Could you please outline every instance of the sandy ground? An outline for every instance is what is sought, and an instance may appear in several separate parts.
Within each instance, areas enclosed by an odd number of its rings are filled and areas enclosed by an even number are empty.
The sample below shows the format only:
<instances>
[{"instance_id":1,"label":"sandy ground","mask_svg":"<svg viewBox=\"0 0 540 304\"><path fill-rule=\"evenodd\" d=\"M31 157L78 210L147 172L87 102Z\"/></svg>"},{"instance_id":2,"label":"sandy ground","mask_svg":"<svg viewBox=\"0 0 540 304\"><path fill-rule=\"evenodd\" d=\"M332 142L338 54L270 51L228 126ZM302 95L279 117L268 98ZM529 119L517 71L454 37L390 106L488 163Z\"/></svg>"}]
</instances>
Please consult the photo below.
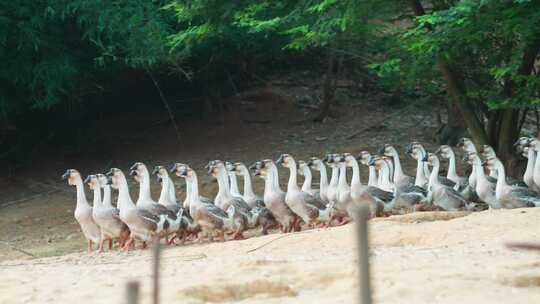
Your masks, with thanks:
<instances>
[{"instance_id":1,"label":"sandy ground","mask_svg":"<svg viewBox=\"0 0 540 304\"><path fill-rule=\"evenodd\" d=\"M540 209L521 209L472 213L419 213L374 220L370 223L372 271L376 303L538 303L540 299L540 253L505 249L504 242L539 240ZM163 253L162 270L162 295L163 303L315 303L352 303L356 295L357 279L354 236L354 225L282 235L276 234L239 241L184 246L166 248ZM0 263L0 303L124 303L124 287L128 280L141 280L143 303L150 303L151 289L151 261L150 250L127 253L115 252L89 256L82 252L63 256L26 260L11 260Z\"/></svg>"}]
</instances>

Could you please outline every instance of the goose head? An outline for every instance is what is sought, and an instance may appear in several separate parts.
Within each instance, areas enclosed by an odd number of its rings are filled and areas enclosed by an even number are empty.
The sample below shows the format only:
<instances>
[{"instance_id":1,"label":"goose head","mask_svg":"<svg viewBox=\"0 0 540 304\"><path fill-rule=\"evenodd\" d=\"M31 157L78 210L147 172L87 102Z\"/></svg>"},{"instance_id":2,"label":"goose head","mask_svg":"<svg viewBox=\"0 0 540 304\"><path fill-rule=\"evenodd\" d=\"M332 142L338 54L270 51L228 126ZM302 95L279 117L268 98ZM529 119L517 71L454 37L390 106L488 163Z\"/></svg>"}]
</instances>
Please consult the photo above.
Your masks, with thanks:
<instances>
[{"instance_id":1,"label":"goose head","mask_svg":"<svg viewBox=\"0 0 540 304\"><path fill-rule=\"evenodd\" d=\"M187 164L180 163L176 163L171 167L170 172L175 174L177 176L183 178L187 180L190 180L195 174L194 170L187 165Z\"/></svg>"},{"instance_id":2,"label":"goose head","mask_svg":"<svg viewBox=\"0 0 540 304\"><path fill-rule=\"evenodd\" d=\"M461 139L460 139L457 145L457 146L461 148L465 151L470 152L476 152L476 149L474 144L470 138L465 137Z\"/></svg>"},{"instance_id":3,"label":"goose head","mask_svg":"<svg viewBox=\"0 0 540 304\"><path fill-rule=\"evenodd\" d=\"M253 171L254 176L257 176L265 180L268 174L268 171L273 163L274 162L270 159L266 159L264 160L257 161L248 168L252 171Z\"/></svg>"},{"instance_id":4,"label":"goose head","mask_svg":"<svg viewBox=\"0 0 540 304\"><path fill-rule=\"evenodd\" d=\"M485 158L496 157L496 154L493 148L489 145L484 144L482 147L482 154Z\"/></svg>"},{"instance_id":5,"label":"goose head","mask_svg":"<svg viewBox=\"0 0 540 304\"><path fill-rule=\"evenodd\" d=\"M240 162L235 162L237 163L232 164L232 169L231 171L236 173L236 175L243 176L250 174L247 168L244 163Z\"/></svg>"},{"instance_id":6,"label":"goose head","mask_svg":"<svg viewBox=\"0 0 540 304\"><path fill-rule=\"evenodd\" d=\"M340 162L344 163L347 167L352 167L356 161L356 158L350 153L343 153L340 157Z\"/></svg>"},{"instance_id":7,"label":"goose head","mask_svg":"<svg viewBox=\"0 0 540 304\"><path fill-rule=\"evenodd\" d=\"M391 156L398 152L397 151L393 146L389 144L385 144L382 148L379 149L378 153L382 155Z\"/></svg>"},{"instance_id":8,"label":"goose head","mask_svg":"<svg viewBox=\"0 0 540 304\"><path fill-rule=\"evenodd\" d=\"M96 190L101 188L100 183L98 179L97 175L93 174L92 175L88 175L84 181L84 183L88 184L89 188L92 190Z\"/></svg>"},{"instance_id":9,"label":"goose head","mask_svg":"<svg viewBox=\"0 0 540 304\"><path fill-rule=\"evenodd\" d=\"M315 157L311 157L307 164L310 168L314 170L319 171L321 170L321 166L324 166L324 163L319 158Z\"/></svg>"},{"instance_id":10,"label":"goose head","mask_svg":"<svg viewBox=\"0 0 540 304\"><path fill-rule=\"evenodd\" d=\"M287 154L281 154L279 158L277 159L276 164L281 164L283 167L288 168L292 168L294 165L295 167L295 161L293 157L291 155Z\"/></svg>"},{"instance_id":11,"label":"goose head","mask_svg":"<svg viewBox=\"0 0 540 304\"><path fill-rule=\"evenodd\" d=\"M440 156L447 159L450 158L453 153L453 152L452 148L448 145L441 145L437 151L434 153L442 155Z\"/></svg>"},{"instance_id":12,"label":"goose head","mask_svg":"<svg viewBox=\"0 0 540 304\"><path fill-rule=\"evenodd\" d=\"M157 165L159 166L155 166L152 172L152 175L156 175L158 182L160 182L164 179L162 178L168 177L168 173L167 169L163 166Z\"/></svg>"},{"instance_id":13,"label":"goose head","mask_svg":"<svg viewBox=\"0 0 540 304\"><path fill-rule=\"evenodd\" d=\"M211 162L210 160L206 167L208 169L208 173L212 175L213 177L217 178L222 171L222 170L226 170L225 165L221 160L212 160Z\"/></svg>"},{"instance_id":14,"label":"goose head","mask_svg":"<svg viewBox=\"0 0 540 304\"><path fill-rule=\"evenodd\" d=\"M106 175L100 173L95 175L97 176L99 183L100 187L103 188L107 185L108 185L108 179Z\"/></svg>"},{"instance_id":15,"label":"goose head","mask_svg":"<svg viewBox=\"0 0 540 304\"><path fill-rule=\"evenodd\" d=\"M340 158L341 160L341 155L336 153L332 153L334 154L327 154L323 160L323 162L324 162L331 167L338 167L339 163Z\"/></svg>"},{"instance_id":16,"label":"goose head","mask_svg":"<svg viewBox=\"0 0 540 304\"><path fill-rule=\"evenodd\" d=\"M232 165L234 164L228 161L225 161L224 165L225 165L226 170L229 172L235 172L236 169L234 165Z\"/></svg>"},{"instance_id":17,"label":"goose head","mask_svg":"<svg viewBox=\"0 0 540 304\"><path fill-rule=\"evenodd\" d=\"M145 164L141 162L135 162L130 168L129 176L133 176L133 177L137 182L141 182L141 179L145 177L149 177L149 173L147 168Z\"/></svg>"},{"instance_id":18,"label":"goose head","mask_svg":"<svg viewBox=\"0 0 540 304\"><path fill-rule=\"evenodd\" d=\"M462 160L465 163L467 163L471 165L475 165L474 164L478 158L479 160L477 153L475 152L466 152Z\"/></svg>"},{"instance_id":19,"label":"goose head","mask_svg":"<svg viewBox=\"0 0 540 304\"><path fill-rule=\"evenodd\" d=\"M513 147L517 150L515 151L519 153L524 151L522 150L526 147L530 146L530 144L534 139L535 138L525 137L520 137L513 145Z\"/></svg>"},{"instance_id":20,"label":"goose head","mask_svg":"<svg viewBox=\"0 0 540 304\"><path fill-rule=\"evenodd\" d=\"M482 163L482 166L486 167L491 170L497 170L502 164L498 158L496 157L488 157L490 158L486 158Z\"/></svg>"},{"instance_id":21,"label":"goose head","mask_svg":"<svg viewBox=\"0 0 540 304\"><path fill-rule=\"evenodd\" d=\"M439 165L439 159L436 154L432 153L427 153L422 160L428 164L430 166L434 166Z\"/></svg>"},{"instance_id":22,"label":"goose head","mask_svg":"<svg viewBox=\"0 0 540 304\"><path fill-rule=\"evenodd\" d=\"M78 170L74 169L67 169L65 173L61 176L62 180L67 180L68 184L73 186L74 185L83 180Z\"/></svg>"},{"instance_id":23,"label":"goose head","mask_svg":"<svg viewBox=\"0 0 540 304\"><path fill-rule=\"evenodd\" d=\"M369 161L371 157L371 156L370 152L366 151L361 151L358 156L357 159L359 161L363 164L365 165L369 165Z\"/></svg>"},{"instance_id":24,"label":"goose head","mask_svg":"<svg viewBox=\"0 0 540 304\"><path fill-rule=\"evenodd\" d=\"M108 178L108 184L112 186L112 188L117 189L119 189L121 181L125 181L125 176L121 169L115 168L111 168L106 174Z\"/></svg>"},{"instance_id":25,"label":"goose head","mask_svg":"<svg viewBox=\"0 0 540 304\"><path fill-rule=\"evenodd\" d=\"M536 151L540 151L540 140L539 140L535 138L534 138L529 141L528 146L532 148Z\"/></svg>"},{"instance_id":26,"label":"goose head","mask_svg":"<svg viewBox=\"0 0 540 304\"><path fill-rule=\"evenodd\" d=\"M367 163L368 166L372 166L375 167L376 170L381 170L382 167L385 163L386 162L384 158L378 155L371 155Z\"/></svg>"},{"instance_id":27,"label":"goose head","mask_svg":"<svg viewBox=\"0 0 540 304\"><path fill-rule=\"evenodd\" d=\"M426 151L424 147L418 142L411 142L407 147L407 153L413 158L417 160L422 160L426 154Z\"/></svg>"},{"instance_id":28,"label":"goose head","mask_svg":"<svg viewBox=\"0 0 540 304\"><path fill-rule=\"evenodd\" d=\"M305 161L301 160L300 159L297 163L298 173L303 176L304 175L306 170L309 170L309 167Z\"/></svg>"}]
</instances>

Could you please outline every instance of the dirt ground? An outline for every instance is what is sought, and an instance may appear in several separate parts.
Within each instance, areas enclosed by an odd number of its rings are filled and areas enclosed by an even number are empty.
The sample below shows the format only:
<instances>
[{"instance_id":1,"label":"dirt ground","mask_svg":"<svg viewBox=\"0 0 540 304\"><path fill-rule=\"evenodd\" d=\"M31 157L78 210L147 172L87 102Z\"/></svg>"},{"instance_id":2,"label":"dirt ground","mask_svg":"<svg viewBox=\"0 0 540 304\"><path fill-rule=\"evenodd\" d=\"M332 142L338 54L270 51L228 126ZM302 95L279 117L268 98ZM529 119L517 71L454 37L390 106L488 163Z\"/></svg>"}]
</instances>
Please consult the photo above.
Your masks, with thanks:
<instances>
[{"instance_id":1,"label":"dirt ground","mask_svg":"<svg viewBox=\"0 0 540 304\"><path fill-rule=\"evenodd\" d=\"M121 303L127 280L137 279L142 282L143 303L150 303L150 257L148 251L87 256L84 252L85 242L73 217L76 191L58 179L67 168L77 168L83 175L105 171L114 166L127 170L134 161L143 161L149 166L170 164L177 161L188 163L199 172L201 192L212 198L217 191L217 183L202 170L209 159L251 162L265 158L275 158L281 153L289 153L300 159L332 152L375 151L385 143L394 143L401 149L412 140L423 141L430 150L435 147L431 136L438 127L433 108L417 105L402 113L373 101L336 106L332 117L318 125L305 120L310 114L309 108L296 107L287 101L261 98L250 111L234 109L224 118L225 124L197 121L179 121L182 143L178 144L172 125L160 123L167 116L162 112L140 114L128 113L96 124L96 138L89 138L89 143L75 150L42 149L41 158L9 178L0 177L0 303ZM538 240L540 210L522 210L488 211L467 215L460 213L424 213L378 219L371 222L373 276L376 302L398 303L531 303L540 299L540 255L532 252L511 251L503 246L506 240ZM342 227L283 235L275 234L226 243L200 244L165 249L163 264L163 302L207 303L222 302L261 303L351 303L355 295L356 279L353 234L354 224ZM403 155L406 170L412 175L415 163ZM179 199L183 197L183 181L175 180ZM256 192L262 193L262 180L254 179ZM132 182L130 187L134 201L137 196L137 185ZM154 182L152 192L158 198L159 186ZM281 171L282 186L286 184L287 172ZM362 167L362 180L367 182L367 169ZM242 122L242 117L260 122ZM362 130L356 137L348 138L352 133Z\"/></svg>"},{"instance_id":2,"label":"dirt ground","mask_svg":"<svg viewBox=\"0 0 540 304\"><path fill-rule=\"evenodd\" d=\"M504 245L506 241L526 241L539 239L539 230L535 228L540 217L540 209L487 211L467 215L463 213L419 213L374 220L369 225L372 246L371 251L375 303L537 303L540 299L540 253L509 250ZM322 230L312 230L291 234L275 234L246 240L168 248L163 253L161 288L163 303L353 303L356 295L357 280L354 236L354 225L350 225ZM115 252L89 256L80 252L62 256L29 260L13 260L0 263L0 303L123 303L125 283L130 280L140 280L142 287L143 303L150 303L151 291L151 261L150 250L127 253Z\"/></svg>"}]
</instances>

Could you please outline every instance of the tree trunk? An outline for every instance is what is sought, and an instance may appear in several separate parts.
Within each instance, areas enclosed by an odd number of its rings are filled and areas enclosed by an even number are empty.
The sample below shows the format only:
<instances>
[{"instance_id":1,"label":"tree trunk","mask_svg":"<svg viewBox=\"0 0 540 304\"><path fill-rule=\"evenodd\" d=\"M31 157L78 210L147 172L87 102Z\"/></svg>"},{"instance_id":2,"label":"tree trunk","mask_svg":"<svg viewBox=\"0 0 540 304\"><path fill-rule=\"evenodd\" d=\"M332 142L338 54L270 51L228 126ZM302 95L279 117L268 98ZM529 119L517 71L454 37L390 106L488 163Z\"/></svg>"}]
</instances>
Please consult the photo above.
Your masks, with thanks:
<instances>
[{"instance_id":1,"label":"tree trunk","mask_svg":"<svg viewBox=\"0 0 540 304\"><path fill-rule=\"evenodd\" d=\"M488 143L488 138L484 128L483 122L475 115L475 108L468 99L465 93L466 91L460 77L444 59L443 57L439 56L436 59L437 65L447 83L447 90L453 102L458 108L469 130L473 141L478 145L480 145ZM417 16L421 16L425 14L424 8L419 0L408 0L414 12ZM429 24L425 26L429 30L431 30L431 26Z\"/></svg>"},{"instance_id":2,"label":"tree trunk","mask_svg":"<svg viewBox=\"0 0 540 304\"><path fill-rule=\"evenodd\" d=\"M335 79L337 74L334 70L335 61L335 52L331 49L329 49L327 70L324 81L323 88L323 95L322 102L320 106L319 113L313 119L314 122L321 122L328 116L330 109L331 104L333 103L335 92Z\"/></svg>"}]
</instances>

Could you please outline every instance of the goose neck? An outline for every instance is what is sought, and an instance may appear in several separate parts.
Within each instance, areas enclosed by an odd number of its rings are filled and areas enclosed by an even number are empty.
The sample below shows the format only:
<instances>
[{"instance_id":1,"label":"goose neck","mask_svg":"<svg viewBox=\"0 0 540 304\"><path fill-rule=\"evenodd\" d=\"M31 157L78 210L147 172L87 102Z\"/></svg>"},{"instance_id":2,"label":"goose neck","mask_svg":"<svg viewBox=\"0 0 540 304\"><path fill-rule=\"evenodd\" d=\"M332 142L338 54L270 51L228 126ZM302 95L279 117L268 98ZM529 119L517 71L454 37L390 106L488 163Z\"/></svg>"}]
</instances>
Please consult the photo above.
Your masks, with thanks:
<instances>
[{"instance_id":1,"label":"goose neck","mask_svg":"<svg viewBox=\"0 0 540 304\"><path fill-rule=\"evenodd\" d=\"M104 207L112 207L111 200L111 189L110 185L105 185L103 188L103 203L102 203Z\"/></svg>"},{"instance_id":2,"label":"goose neck","mask_svg":"<svg viewBox=\"0 0 540 304\"><path fill-rule=\"evenodd\" d=\"M238 186L237 177L235 173L234 172L230 172L228 173L230 184L230 191L233 196L241 196Z\"/></svg>"},{"instance_id":3,"label":"goose neck","mask_svg":"<svg viewBox=\"0 0 540 304\"><path fill-rule=\"evenodd\" d=\"M289 170L290 170L290 174L288 184L288 191L299 191L299 189L297 183L297 169L296 164L293 160L292 162L291 160Z\"/></svg>"},{"instance_id":4,"label":"goose neck","mask_svg":"<svg viewBox=\"0 0 540 304\"><path fill-rule=\"evenodd\" d=\"M84 185L82 181L83 180L78 179L76 182L76 186L77 202L77 207L89 207L88 200L87 202L86 195L84 189Z\"/></svg>"},{"instance_id":5,"label":"goose neck","mask_svg":"<svg viewBox=\"0 0 540 304\"><path fill-rule=\"evenodd\" d=\"M226 170L221 169L219 172L217 179L218 183L218 187L219 187L217 196L215 197L229 198L231 197L230 188L229 190L228 174L224 171Z\"/></svg>"},{"instance_id":6,"label":"goose neck","mask_svg":"<svg viewBox=\"0 0 540 304\"><path fill-rule=\"evenodd\" d=\"M433 164L433 168L430 175L429 184L430 186L437 185L438 185L438 177L439 169L440 165L439 162L434 162Z\"/></svg>"},{"instance_id":7,"label":"goose neck","mask_svg":"<svg viewBox=\"0 0 540 304\"><path fill-rule=\"evenodd\" d=\"M354 185L360 185L361 183L360 173L358 161L354 160L352 162L352 173L351 186ZM345 184L346 182L346 176L345 179ZM341 179L341 175L340 178ZM341 182L343 181L339 181Z\"/></svg>"},{"instance_id":8,"label":"goose neck","mask_svg":"<svg viewBox=\"0 0 540 304\"><path fill-rule=\"evenodd\" d=\"M147 174L143 174L140 179L139 192L139 201L149 201L151 200L150 187L150 180L148 175Z\"/></svg>"},{"instance_id":9,"label":"goose neck","mask_svg":"<svg viewBox=\"0 0 540 304\"><path fill-rule=\"evenodd\" d=\"M93 201L93 206L94 208L98 208L102 207L101 192L101 191L100 187L95 187L93 190L93 196L94 194Z\"/></svg>"},{"instance_id":10,"label":"goose neck","mask_svg":"<svg viewBox=\"0 0 540 304\"><path fill-rule=\"evenodd\" d=\"M135 205L134 205L130 195L128 186L127 182L125 178L123 178L119 185L118 202L118 208L122 208L124 209L131 208L135 208Z\"/></svg>"},{"instance_id":11,"label":"goose neck","mask_svg":"<svg viewBox=\"0 0 540 304\"><path fill-rule=\"evenodd\" d=\"M322 164L321 164L319 168L320 174L320 190L321 192L325 192L326 191L328 187L328 183L326 167Z\"/></svg>"},{"instance_id":12,"label":"goose neck","mask_svg":"<svg viewBox=\"0 0 540 304\"><path fill-rule=\"evenodd\" d=\"M312 175L310 170L308 169L310 168L304 168L303 171L304 177L304 181L302 186L302 190L305 191L311 191L312 179Z\"/></svg>"},{"instance_id":13,"label":"goose neck","mask_svg":"<svg viewBox=\"0 0 540 304\"><path fill-rule=\"evenodd\" d=\"M244 180L244 196L248 197L252 197L255 196L252 185L251 177L247 168L242 168L242 173Z\"/></svg>"},{"instance_id":14,"label":"goose neck","mask_svg":"<svg viewBox=\"0 0 540 304\"><path fill-rule=\"evenodd\" d=\"M160 193L159 202L162 203L166 202L169 196L170 196L169 183L169 178L167 177L162 177L161 181L162 185L161 191Z\"/></svg>"},{"instance_id":15,"label":"goose neck","mask_svg":"<svg viewBox=\"0 0 540 304\"><path fill-rule=\"evenodd\" d=\"M330 182L330 186L334 187L337 186L338 182L339 168L334 166L333 165L332 170Z\"/></svg>"}]
</instances>

